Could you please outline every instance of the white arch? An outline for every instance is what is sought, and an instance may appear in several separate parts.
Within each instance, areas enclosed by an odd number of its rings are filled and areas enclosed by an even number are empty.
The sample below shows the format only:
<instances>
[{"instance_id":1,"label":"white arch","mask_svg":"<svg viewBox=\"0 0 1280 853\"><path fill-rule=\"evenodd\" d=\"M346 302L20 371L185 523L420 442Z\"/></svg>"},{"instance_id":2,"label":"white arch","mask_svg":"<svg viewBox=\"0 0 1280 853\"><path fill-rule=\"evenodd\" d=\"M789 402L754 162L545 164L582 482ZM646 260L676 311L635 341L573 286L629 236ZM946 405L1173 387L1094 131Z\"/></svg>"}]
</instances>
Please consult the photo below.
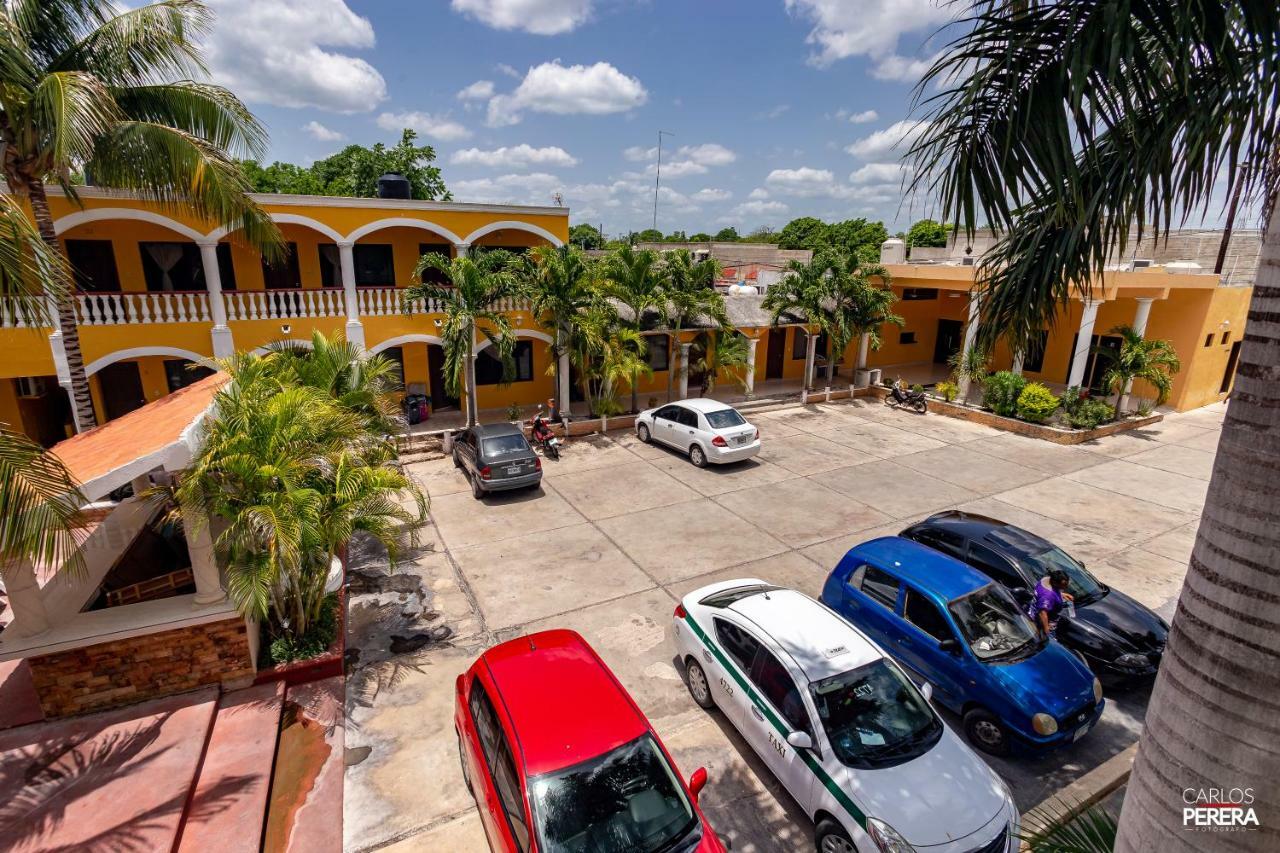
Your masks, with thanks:
<instances>
[{"instance_id":1,"label":"white arch","mask_svg":"<svg viewBox=\"0 0 1280 853\"><path fill-rule=\"evenodd\" d=\"M463 242L470 244L481 237L498 230L519 230L534 234L547 240L554 246L559 247L563 245L563 241L547 230L530 223L518 221L497 221L483 226L470 233Z\"/></svg>"},{"instance_id":2,"label":"white arch","mask_svg":"<svg viewBox=\"0 0 1280 853\"><path fill-rule=\"evenodd\" d=\"M252 354L257 355L264 355L276 348L281 344L287 345L291 348L313 350L313 344L310 339L296 338L288 337L290 338L279 338L272 341L265 345L256 348L252 350Z\"/></svg>"},{"instance_id":3,"label":"white arch","mask_svg":"<svg viewBox=\"0 0 1280 853\"><path fill-rule=\"evenodd\" d=\"M443 345L443 341L438 336L423 334L406 334L390 338L368 349L369 354L377 354L387 349L409 343L421 342L428 344Z\"/></svg>"},{"instance_id":4,"label":"white arch","mask_svg":"<svg viewBox=\"0 0 1280 853\"><path fill-rule=\"evenodd\" d=\"M422 219L402 217L390 217L365 224L355 229L345 239L353 243L365 236L376 231L392 227L403 227L429 231L455 244L465 242L452 231L437 224Z\"/></svg>"},{"instance_id":5,"label":"white arch","mask_svg":"<svg viewBox=\"0 0 1280 853\"><path fill-rule=\"evenodd\" d=\"M516 337L534 338L542 341L550 345L554 343L554 339L550 335L533 329L516 328L512 330ZM477 346L475 351L478 353L492 344L486 337Z\"/></svg>"},{"instance_id":6,"label":"white arch","mask_svg":"<svg viewBox=\"0 0 1280 853\"><path fill-rule=\"evenodd\" d=\"M317 231L336 243L344 242L344 238L335 230L331 227L312 218L298 214L273 212L269 214L272 221L278 224L292 224L301 225ZM200 238L201 240L216 241L221 239L236 229L230 226L222 226Z\"/></svg>"},{"instance_id":7,"label":"white arch","mask_svg":"<svg viewBox=\"0 0 1280 853\"><path fill-rule=\"evenodd\" d=\"M198 242L206 239L204 235L187 225L155 212L129 208L97 208L76 211L55 221L54 226L56 234L60 235L67 231L80 225L102 220L129 220L146 222L164 227L192 240Z\"/></svg>"},{"instance_id":8,"label":"white arch","mask_svg":"<svg viewBox=\"0 0 1280 853\"><path fill-rule=\"evenodd\" d=\"M86 376L92 375L108 365L125 359L152 356L169 356L183 358L196 362L209 359L209 355L178 348L162 346L145 346L115 351L97 359L85 367Z\"/></svg>"}]
</instances>

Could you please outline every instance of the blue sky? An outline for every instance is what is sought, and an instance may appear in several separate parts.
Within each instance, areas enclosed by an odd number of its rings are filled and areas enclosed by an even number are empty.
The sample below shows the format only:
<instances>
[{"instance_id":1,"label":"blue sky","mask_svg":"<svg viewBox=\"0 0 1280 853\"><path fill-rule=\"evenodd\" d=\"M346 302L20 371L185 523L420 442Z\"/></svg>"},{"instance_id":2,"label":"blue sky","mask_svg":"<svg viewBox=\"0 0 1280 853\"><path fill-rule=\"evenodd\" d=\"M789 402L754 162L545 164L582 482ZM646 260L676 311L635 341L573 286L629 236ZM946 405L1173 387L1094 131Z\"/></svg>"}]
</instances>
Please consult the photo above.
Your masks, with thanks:
<instances>
[{"instance_id":1,"label":"blue sky","mask_svg":"<svg viewBox=\"0 0 1280 853\"><path fill-rule=\"evenodd\" d=\"M219 18L206 44L214 76L246 100L271 130L270 158L309 163L351 142L393 141L403 126L413 126L432 146L456 200L549 204L558 191L578 221L601 223L609 234L648 227L653 215L652 149L659 129L667 130L658 224L663 231L778 226L797 216L882 218L892 229L932 212L926 199L903 205L894 141L910 133L910 90L939 41L933 37L949 13L927 0L419 0L209 0Z\"/></svg>"}]
</instances>

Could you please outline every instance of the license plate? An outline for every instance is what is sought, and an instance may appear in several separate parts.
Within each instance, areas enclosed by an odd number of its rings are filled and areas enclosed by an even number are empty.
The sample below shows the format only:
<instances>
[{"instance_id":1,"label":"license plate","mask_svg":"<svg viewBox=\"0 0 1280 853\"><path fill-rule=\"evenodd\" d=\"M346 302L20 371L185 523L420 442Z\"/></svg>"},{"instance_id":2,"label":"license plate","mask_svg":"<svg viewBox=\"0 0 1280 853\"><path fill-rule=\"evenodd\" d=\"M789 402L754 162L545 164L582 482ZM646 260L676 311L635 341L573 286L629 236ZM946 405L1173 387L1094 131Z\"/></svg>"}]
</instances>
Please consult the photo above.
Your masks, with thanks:
<instances>
[{"instance_id":1,"label":"license plate","mask_svg":"<svg viewBox=\"0 0 1280 853\"><path fill-rule=\"evenodd\" d=\"M1077 729L1073 736L1073 742L1078 741L1088 733L1092 726L1092 722Z\"/></svg>"},{"instance_id":2,"label":"license plate","mask_svg":"<svg viewBox=\"0 0 1280 853\"><path fill-rule=\"evenodd\" d=\"M508 475L512 475L519 474L522 470L521 466L518 465L514 466L510 466L505 469Z\"/></svg>"},{"instance_id":3,"label":"license plate","mask_svg":"<svg viewBox=\"0 0 1280 853\"><path fill-rule=\"evenodd\" d=\"M750 436L739 436L735 438L735 444L740 445L744 445L748 444L750 440Z\"/></svg>"}]
</instances>

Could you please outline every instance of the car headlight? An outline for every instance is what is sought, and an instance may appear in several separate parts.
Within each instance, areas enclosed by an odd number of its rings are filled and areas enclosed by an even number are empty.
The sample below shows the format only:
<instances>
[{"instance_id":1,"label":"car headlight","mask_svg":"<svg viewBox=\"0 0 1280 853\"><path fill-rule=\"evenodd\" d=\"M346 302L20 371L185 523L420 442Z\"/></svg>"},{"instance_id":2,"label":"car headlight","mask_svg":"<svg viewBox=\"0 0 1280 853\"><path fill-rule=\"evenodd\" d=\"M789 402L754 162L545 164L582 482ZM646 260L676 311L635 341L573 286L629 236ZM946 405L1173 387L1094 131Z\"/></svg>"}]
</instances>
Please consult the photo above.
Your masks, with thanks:
<instances>
[{"instance_id":1,"label":"car headlight","mask_svg":"<svg viewBox=\"0 0 1280 853\"><path fill-rule=\"evenodd\" d=\"M1056 719L1051 715L1044 713L1037 713L1032 718L1032 726L1036 733L1043 736L1055 734L1058 730L1058 725Z\"/></svg>"},{"instance_id":2,"label":"car headlight","mask_svg":"<svg viewBox=\"0 0 1280 853\"><path fill-rule=\"evenodd\" d=\"M1150 660L1145 654L1137 653L1126 653L1118 657L1115 662L1118 666L1130 668L1147 668L1150 664Z\"/></svg>"},{"instance_id":3,"label":"car headlight","mask_svg":"<svg viewBox=\"0 0 1280 853\"><path fill-rule=\"evenodd\" d=\"M892 827L884 821L874 818L867 818L867 831L877 846L881 853L915 853L915 849Z\"/></svg>"},{"instance_id":4,"label":"car headlight","mask_svg":"<svg viewBox=\"0 0 1280 853\"><path fill-rule=\"evenodd\" d=\"M1093 680L1093 695L1095 704L1103 699L1103 692L1102 685L1099 679L1096 676Z\"/></svg>"}]
</instances>

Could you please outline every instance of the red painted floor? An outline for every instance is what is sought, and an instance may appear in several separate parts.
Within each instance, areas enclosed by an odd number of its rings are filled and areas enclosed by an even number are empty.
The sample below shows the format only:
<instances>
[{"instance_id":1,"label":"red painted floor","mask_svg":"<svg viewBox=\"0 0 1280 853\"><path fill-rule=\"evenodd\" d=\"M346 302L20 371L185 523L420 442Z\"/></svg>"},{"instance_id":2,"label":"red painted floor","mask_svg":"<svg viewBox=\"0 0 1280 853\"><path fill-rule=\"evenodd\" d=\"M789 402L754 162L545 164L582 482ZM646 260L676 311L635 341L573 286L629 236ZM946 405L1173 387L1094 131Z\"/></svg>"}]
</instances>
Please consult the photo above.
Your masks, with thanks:
<instances>
[{"instance_id":1,"label":"red painted floor","mask_svg":"<svg viewBox=\"0 0 1280 853\"><path fill-rule=\"evenodd\" d=\"M36 723L0 733L0 846L12 851L65 850L168 850L172 846L216 708L217 690L206 690L64 721ZM236 790L219 791L222 801L236 796Z\"/></svg>"},{"instance_id":2,"label":"red painted floor","mask_svg":"<svg viewBox=\"0 0 1280 853\"><path fill-rule=\"evenodd\" d=\"M342 846L342 789L344 777L344 681L340 676L289 688L279 742L263 849L267 853L340 853Z\"/></svg>"},{"instance_id":3,"label":"red painted floor","mask_svg":"<svg viewBox=\"0 0 1280 853\"><path fill-rule=\"evenodd\" d=\"M0 730L25 725L43 720L43 714L33 683L29 667L25 660L0 662Z\"/></svg>"}]
</instances>

